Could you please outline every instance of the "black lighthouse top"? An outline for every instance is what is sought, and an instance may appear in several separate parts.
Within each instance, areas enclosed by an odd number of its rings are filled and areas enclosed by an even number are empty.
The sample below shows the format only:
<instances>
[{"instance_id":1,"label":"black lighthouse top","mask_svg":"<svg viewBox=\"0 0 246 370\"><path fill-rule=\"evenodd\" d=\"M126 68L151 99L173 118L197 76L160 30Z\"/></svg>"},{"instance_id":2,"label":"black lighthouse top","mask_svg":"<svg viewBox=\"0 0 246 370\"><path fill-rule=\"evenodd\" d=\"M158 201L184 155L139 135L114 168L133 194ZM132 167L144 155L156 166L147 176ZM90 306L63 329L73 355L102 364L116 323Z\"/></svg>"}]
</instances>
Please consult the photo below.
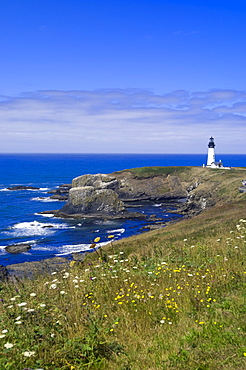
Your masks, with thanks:
<instances>
[{"instance_id":1,"label":"black lighthouse top","mask_svg":"<svg viewBox=\"0 0 246 370\"><path fill-rule=\"evenodd\" d=\"M212 137L210 137L208 147L210 148L214 148L215 147L214 138Z\"/></svg>"}]
</instances>

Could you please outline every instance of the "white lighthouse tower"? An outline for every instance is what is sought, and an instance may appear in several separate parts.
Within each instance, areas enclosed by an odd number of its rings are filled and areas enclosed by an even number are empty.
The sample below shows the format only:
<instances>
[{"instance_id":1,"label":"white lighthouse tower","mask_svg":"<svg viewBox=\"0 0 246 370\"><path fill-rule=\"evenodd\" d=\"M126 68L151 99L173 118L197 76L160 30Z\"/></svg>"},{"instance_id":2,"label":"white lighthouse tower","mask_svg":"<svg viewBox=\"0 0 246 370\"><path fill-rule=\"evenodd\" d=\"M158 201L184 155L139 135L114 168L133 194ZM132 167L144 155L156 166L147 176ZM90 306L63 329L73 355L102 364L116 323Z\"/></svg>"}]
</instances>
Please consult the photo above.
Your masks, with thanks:
<instances>
[{"instance_id":1,"label":"white lighthouse tower","mask_svg":"<svg viewBox=\"0 0 246 370\"><path fill-rule=\"evenodd\" d=\"M207 167L211 167L212 165L212 168L215 164L215 147L214 138L212 137L210 137L208 147L207 163Z\"/></svg>"}]
</instances>

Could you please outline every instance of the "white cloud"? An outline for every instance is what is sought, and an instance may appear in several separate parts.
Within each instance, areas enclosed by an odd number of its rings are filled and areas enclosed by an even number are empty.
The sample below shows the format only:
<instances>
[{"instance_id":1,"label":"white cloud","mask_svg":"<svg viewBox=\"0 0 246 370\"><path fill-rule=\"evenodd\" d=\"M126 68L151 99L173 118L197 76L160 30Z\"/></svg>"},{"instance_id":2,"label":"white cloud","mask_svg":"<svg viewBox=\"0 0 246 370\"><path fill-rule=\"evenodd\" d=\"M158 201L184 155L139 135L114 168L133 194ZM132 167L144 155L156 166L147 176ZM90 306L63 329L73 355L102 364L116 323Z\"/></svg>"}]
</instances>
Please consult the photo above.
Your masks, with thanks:
<instances>
[{"instance_id":1,"label":"white cloud","mask_svg":"<svg viewBox=\"0 0 246 370\"><path fill-rule=\"evenodd\" d=\"M215 89L210 91L190 92L182 90L162 95L157 95L148 90L134 89L104 89L93 91L41 91L26 93L16 97L0 97L1 147L1 152L77 152L84 153L106 152L185 153L204 153L209 136L215 135L218 153L245 153L246 121L246 91L223 90Z\"/></svg>"}]
</instances>

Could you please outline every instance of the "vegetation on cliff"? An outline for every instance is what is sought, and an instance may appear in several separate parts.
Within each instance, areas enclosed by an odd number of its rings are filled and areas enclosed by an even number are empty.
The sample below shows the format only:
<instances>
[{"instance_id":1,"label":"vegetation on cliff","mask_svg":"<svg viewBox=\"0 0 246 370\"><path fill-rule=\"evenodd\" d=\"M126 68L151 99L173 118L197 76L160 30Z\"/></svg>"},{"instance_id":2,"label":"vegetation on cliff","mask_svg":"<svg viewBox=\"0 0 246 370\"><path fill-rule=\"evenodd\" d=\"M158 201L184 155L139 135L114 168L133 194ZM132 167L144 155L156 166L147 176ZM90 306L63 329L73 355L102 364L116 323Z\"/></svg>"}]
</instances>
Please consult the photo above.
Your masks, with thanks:
<instances>
[{"instance_id":1,"label":"vegetation on cliff","mask_svg":"<svg viewBox=\"0 0 246 370\"><path fill-rule=\"evenodd\" d=\"M246 233L245 194L238 194L239 179L244 178L245 170L237 172L218 170L194 169L197 177L188 179L189 174L181 171L182 181L188 185L201 182L208 192L216 194L218 202L213 208L204 211L194 218L186 219L162 229L115 242L112 234L109 239L110 244L87 256L83 262L71 261L69 269L46 276L39 276L34 280L24 280L13 283L1 283L0 330L0 368L22 370L26 368L52 370L111 369L128 370L153 369L222 370L243 369L246 365L245 326ZM94 241L100 248L100 239Z\"/></svg>"}]
</instances>

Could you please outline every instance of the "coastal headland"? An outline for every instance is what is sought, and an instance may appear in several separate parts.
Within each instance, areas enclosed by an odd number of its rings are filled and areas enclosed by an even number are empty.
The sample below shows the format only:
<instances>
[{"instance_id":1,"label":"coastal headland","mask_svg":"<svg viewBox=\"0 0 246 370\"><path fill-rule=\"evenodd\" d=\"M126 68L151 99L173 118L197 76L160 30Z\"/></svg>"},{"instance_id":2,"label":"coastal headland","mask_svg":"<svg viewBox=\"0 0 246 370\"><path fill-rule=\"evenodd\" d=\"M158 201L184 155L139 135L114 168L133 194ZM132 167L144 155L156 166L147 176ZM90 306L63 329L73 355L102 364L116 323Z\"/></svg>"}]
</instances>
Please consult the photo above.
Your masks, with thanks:
<instances>
[{"instance_id":1,"label":"coastal headland","mask_svg":"<svg viewBox=\"0 0 246 370\"><path fill-rule=\"evenodd\" d=\"M143 214L136 212L129 212L130 205L146 201L160 202L163 201L179 202L178 212L188 218L199 214L199 213L216 205L233 201L240 199L239 188L242 180L246 175L246 170L243 168L236 168L228 170L204 168L200 167L146 167L129 169L108 174L83 175L73 179L72 184L69 190L66 203L61 209L52 211L56 217L69 218L133 218L144 217Z\"/></svg>"},{"instance_id":2,"label":"coastal headland","mask_svg":"<svg viewBox=\"0 0 246 370\"><path fill-rule=\"evenodd\" d=\"M111 239L107 245L100 245L100 234L95 242L95 253L76 254L72 260L54 259L22 264L22 271L31 271L31 265L35 274L35 279L24 279L14 278L1 283L1 296L0 315L2 323L1 337L6 349L0 360L1 368L9 368L9 364L19 370L26 368L59 369L137 369L214 369L228 370L241 369L246 367L245 324L246 194L238 190L246 174L246 168L229 170L176 167L126 170L134 173L134 181L152 179L161 176L169 182L172 176L179 178L174 181L186 191L186 201L180 205L180 211L187 215L178 222L144 233L118 240ZM6 278L6 270L2 269L1 274Z\"/></svg>"},{"instance_id":3,"label":"coastal headland","mask_svg":"<svg viewBox=\"0 0 246 370\"><path fill-rule=\"evenodd\" d=\"M63 201L65 197L67 202L61 209L47 212L52 213L57 217L66 218L77 218L112 219L117 218L130 219L145 218L146 216L139 212L131 212L131 205L147 201L159 202L164 201L174 202L177 208L176 213L180 213L183 217L175 220L171 223L191 218L217 207L244 199L244 195L239 192L239 187L246 174L246 168L236 168L229 170L213 169L198 167L180 167L146 167L129 169L108 174L84 175L74 178L71 185L67 184L61 185L58 191L62 190L62 194L52 193L52 197L61 195ZM38 263L30 262L6 266L13 272L22 274L32 269L36 272L47 270L48 261ZM171 224L164 220L156 219L153 214L143 231L153 230L162 228ZM53 263L51 258L49 263Z\"/></svg>"}]
</instances>

